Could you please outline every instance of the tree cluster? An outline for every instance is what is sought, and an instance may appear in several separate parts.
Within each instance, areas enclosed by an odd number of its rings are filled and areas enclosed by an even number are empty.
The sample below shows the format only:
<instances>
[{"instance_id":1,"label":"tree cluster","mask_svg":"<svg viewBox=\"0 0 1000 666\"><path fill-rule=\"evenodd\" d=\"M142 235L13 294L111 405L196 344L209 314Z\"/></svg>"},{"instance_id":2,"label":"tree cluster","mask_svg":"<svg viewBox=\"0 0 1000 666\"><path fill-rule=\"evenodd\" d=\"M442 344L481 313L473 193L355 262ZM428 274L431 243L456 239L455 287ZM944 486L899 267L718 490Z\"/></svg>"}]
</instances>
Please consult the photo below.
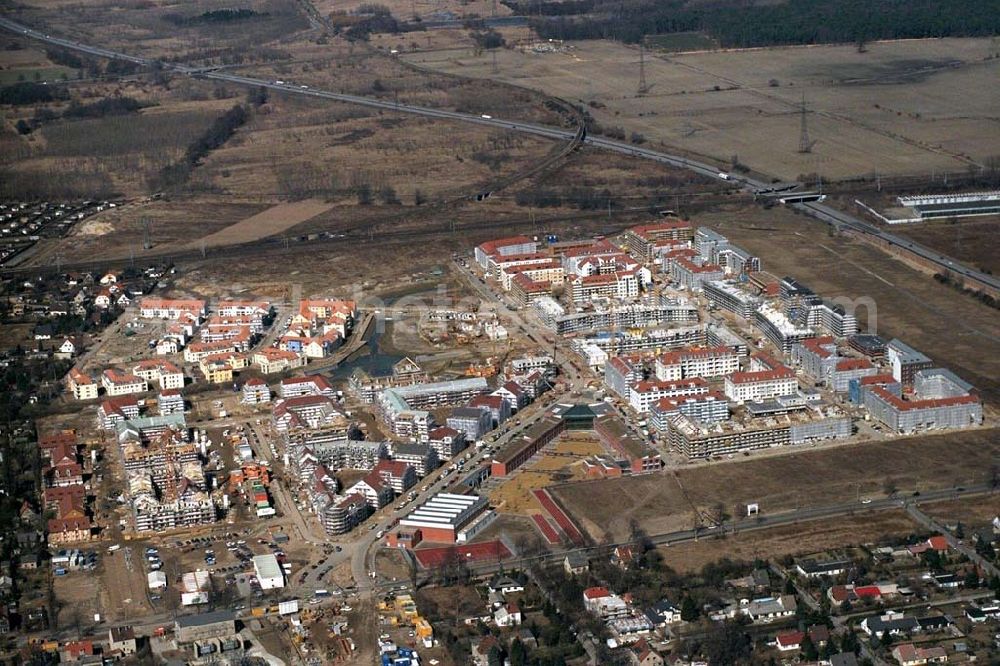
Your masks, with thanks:
<instances>
[{"instance_id":1,"label":"tree cluster","mask_svg":"<svg viewBox=\"0 0 1000 666\"><path fill-rule=\"evenodd\" d=\"M591 15L579 18L533 19L532 24L542 37L561 39L589 39L610 38L637 44L645 35L695 31L707 33L725 47L755 47L773 45L833 43L863 43L869 40L993 35L1000 31L1000 4L995 0L955 0L946 4L935 0L812 0L767 4L742 3L733 1L706 4L691 3L686 0L641 0L627 4L605 0L596 0Z\"/></svg>"}]
</instances>

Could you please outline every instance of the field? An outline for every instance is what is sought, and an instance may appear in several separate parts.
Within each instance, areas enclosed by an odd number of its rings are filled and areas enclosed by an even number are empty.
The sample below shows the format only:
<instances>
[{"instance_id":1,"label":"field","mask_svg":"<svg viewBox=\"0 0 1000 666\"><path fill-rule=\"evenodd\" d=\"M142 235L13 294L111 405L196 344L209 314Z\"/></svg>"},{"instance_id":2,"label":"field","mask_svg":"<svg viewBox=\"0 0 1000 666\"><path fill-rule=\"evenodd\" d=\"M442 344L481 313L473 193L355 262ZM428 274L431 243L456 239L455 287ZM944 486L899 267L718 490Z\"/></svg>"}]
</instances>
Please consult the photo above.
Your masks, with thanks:
<instances>
[{"instance_id":1,"label":"field","mask_svg":"<svg viewBox=\"0 0 1000 666\"><path fill-rule=\"evenodd\" d=\"M649 92L639 95L638 50L607 41L570 42L564 50L550 53L502 49L497 53L498 73L492 73L492 56L471 54L467 48L437 49L403 55L408 61L441 71L510 82L586 104L598 123L641 133L651 144L669 146L729 163L733 156L758 171L786 179L817 172L829 179L868 173L923 173L964 170L968 164L1000 153L1000 135L990 82L1000 76L1000 60L987 60L990 41L968 39L875 43L863 54L850 45L676 54L646 54L645 75ZM807 104L809 137L817 142L810 154L799 154L800 106L804 95ZM954 108L955 99L962 99L961 113Z\"/></svg>"},{"instance_id":2,"label":"field","mask_svg":"<svg viewBox=\"0 0 1000 666\"><path fill-rule=\"evenodd\" d=\"M904 536L919 530L917 525L902 511L887 511L833 519L811 521L764 530L708 537L698 541L660 548L665 564L682 573L699 571L704 565L725 558L746 561L762 558L776 559L786 555L801 555L844 546L878 541L887 536Z\"/></svg>"},{"instance_id":3,"label":"field","mask_svg":"<svg viewBox=\"0 0 1000 666\"><path fill-rule=\"evenodd\" d=\"M75 78L78 70L53 63L43 50L9 33L0 35L0 50L3 54L0 58L0 85L8 85L21 81L57 81Z\"/></svg>"},{"instance_id":4,"label":"field","mask_svg":"<svg viewBox=\"0 0 1000 666\"><path fill-rule=\"evenodd\" d=\"M637 520L651 535L692 528L697 510L700 514L720 505L729 516L747 502L759 502L763 513L778 513L808 506L820 506L885 495L889 483L902 493L983 482L991 466L1000 463L999 429L988 429L799 452L762 459L741 460L696 466L671 473L563 485L549 490L597 542L609 535L616 540L628 537L630 520Z\"/></svg>"},{"instance_id":5,"label":"field","mask_svg":"<svg viewBox=\"0 0 1000 666\"><path fill-rule=\"evenodd\" d=\"M394 17L400 20L409 20L417 15L424 21L447 20L451 19L485 17L496 15L503 16L511 14L510 9L499 2L495 3L490 0L388 0L379 4L389 9ZM367 4L361 0L318 0L314 4L319 12L324 15L339 11L354 12L359 6Z\"/></svg>"},{"instance_id":6,"label":"field","mask_svg":"<svg viewBox=\"0 0 1000 666\"><path fill-rule=\"evenodd\" d=\"M253 17L235 20L204 20L203 13L233 8L233 4L220 0L200 0L179 4L167 0L118 2L99 0L82 4L69 0L33 0L10 8L6 13L10 19L33 25L44 25L53 35L72 36L82 42L93 43L143 56L188 61L206 57L254 58L273 57L275 48L269 44L293 32L308 28L308 21L293 0L254 0L238 6L256 12Z\"/></svg>"},{"instance_id":7,"label":"field","mask_svg":"<svg viewBox=\"0 0 1000 666\"><path fill-rule=\"evenodd\" d=\"M1000 349L1000 322L995 311L938 283L865 243L831 235L822 223L776 208L771 210L719 211L698 216L695 221L710 226L748 250L761 256L764 270L776 276L793 276L827 298L872 299L877 317L873 330L887 339L897 336L977 386L989 402L1000 402L1000 355L984 351ZM873 314L860 306L857 311L860 324Z\"/></svg>"},{"instance_id":8,"label":"field","mask_svg":"<svg viewBox=\"0 0 1000 666\"><path fill-rule=\"evenodd\" d=\"M946 220L939 220L895 227L894 231L917 242L940 251L981 270L993 273L1000 271L1000 257L996 251L995 239L1000 223L1000 218L993 216L960 218L953 222Z\"/></svg>"},{"instance_id":9,"label":"field","mask_svg":"<svg viewBox=\"0 0 1000 666\"><path fill-rule=\"evenodd\" d=\"M986 527L1000 514L997 498L992 496L975 498L965 498L952 501L929 504L922 507L922 511L950 526L957 523L962 523L966 529Z\"/></svg>"},{"instance_id":10,"label":"field","mask_svg":"<svg viewBox=\"0 0 1000 666\"><path fill-rule=\"evenodd\" d=\"M228 245L249 242L285 231L330 209L331 205L315 200L305 200L287 204L279 204L242 220L221 230L190 244L192 246L202 244L208 246Z\"/></svg>"},{"instance_id":11,"label":"field","mask_svg":"<svg viewBox=\"0 0 1000 666\"><path fill-rule=\"evenodd\" d=\"M490 494L491 502L496 509L504 513L530 514L541 512L541 507L530 491L550 486L556 479L554 475L572 475L577 478L581 478L579 465L573 466L587 456L605 452L602 446L595 438L562 436L556 443L542 451L535 462L527 464L520 469L508 480Z\"/></svg>"}]
</instances>

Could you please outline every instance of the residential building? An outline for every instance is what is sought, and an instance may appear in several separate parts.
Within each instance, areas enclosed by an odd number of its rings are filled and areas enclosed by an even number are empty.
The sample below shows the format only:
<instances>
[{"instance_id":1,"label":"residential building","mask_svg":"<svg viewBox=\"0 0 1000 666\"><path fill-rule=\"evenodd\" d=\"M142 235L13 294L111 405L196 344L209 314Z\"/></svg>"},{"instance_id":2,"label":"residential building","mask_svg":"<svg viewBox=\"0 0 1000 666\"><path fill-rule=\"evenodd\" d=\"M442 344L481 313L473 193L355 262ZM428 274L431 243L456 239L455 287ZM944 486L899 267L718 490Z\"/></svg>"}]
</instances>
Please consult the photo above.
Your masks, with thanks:
<instances>
[{"instance_id":1,"label":"residential building","mask_svg":"<svg viewBox=\"0 0 1000 666\"><path fill-rule=\"evenodd\" d=\"M493 395L478 395L471 399L467 404L468 407L484 410L490 414L492 427L498 427L511 417L511 403L501 395L491 394Z\"/></svg>"},{"instance_id":2,"label":"residential building","mask_svg":"<svg viewBox=\"0 0 1000 666\"><path fill-rule=\"evenodd\" d=\"M702 292L702 286L707 282L719 281L724 277L725 271L721 266L709 263L698 263L684 257L676 257L670 261L671 276L678 285L692 292Z\"/></svg>"},{"instance_id":3,"label":"residential building","mask_svg":"<svg viewBox=\"0 0 1000 666\"><path fill-rule=\"evenodd\" d=\"M282 379L280 385L280 394L282 398L291 398L303 396L309 396L322 395L331 397L336 393L326 378L320 375L307 375L300 377L293 377Z\"/></svg>"},{"instance_id":4,"label":"residential building","mask_svg":"<svg viewBox=\"0 0 1000 666\"><path fill-rule=\"evenodd\" d=\"M657 246L662 243L680 243L689 244L694 237L694 231L689 222L678 220L673 220L664 223L635 226L627 230L622 237L624 243L630 254L638 260L646 264L652 263Z\"/></svg>"},{"instance_id":5,"label":"residential building","mask_svg":"<svg viewBox=\"0 0 1000 666\"><path fill-rule=\"evenodd\" d=\"M75 367L69 371L67 378L67 385L76 400L84 401L97 399L99 395L99 389L98 384L90 377Z\"/></svg>"},{"instance_id":6,"label":"residential building","mask_svg":"<svg viewBox=\"0 0 1000 666\"><path fill-rule=\"evenodd\" d=\"M436 451L437 455L440 460L448 460L466 448L466 437L463 430L450 426L442 426L431 430L428 434L428 444ZM476 424L481 424L486 417L482 410L477 410L479 420Z\"/></svg>"},{"instance_id":7,"label":"residential building","mask_svg":"<svg viewBox=\"0 0 1000 666\"><path fill-rule=\"evenodd\" d=\"M271 399L271 392L269 387L266 382L259 378L250 378L244 384L242 388L242 403L251 405L270 403Z\"/></svg>"},{"instance_id":8,"label":"residential building","mask_svg":"<svg viewBox=\"0 0 1000 666\"><path fill-rule=\"evenodd\" d=\"M440 463L437 451L428 443L400 443L392 443L391 450L391 455L393 459L401 462L413 468L417 476L422 478L438 467Z\"/></svg>"},{"instance_id":9,"label":"residential building","mask_svg":"<svg viewBox=\"0 0 1000 666\"><path fill-rule=\"evenodd\" d=\"M101 382L108 396L119 396L137 393L141 393L147 391L147 382L142 378L132 374L122 372L111 367L103 372L101 378Z\"/></svg>"},{"instance_id":10,"label":"residential building","mask_svg":"<svg viewBox=\"0 0 1000 666\"><path fill-rule=\"evenodd\" d=\"M195 299L170 299L150 297L142 298L140 309L140 317L149 318L179 320L187 316L193 316L197 322L207 313L205 300Z\"/></svg>"},{"instance_id":11,"label":"residential building","mask_svg":"<svg viewBox=\"0 0 1000 666\"><path fill-rule=\"evenodd\" d=\"M717 391L711 391L698 395L670 398L662 398L654 403L650 409L650 426L657 432L663 434L668 432L670 423L677 415L683 415L703 425L709 425L729 420L729 404L724 395Z\"/></svg>"},{"instance_id":12,"label":"residential building","mask_svg":"<svg viewBox=\"0 0 1000 666\"><path fill-rule=\"evenodd\" d=\"M518 255L535 254L537 250L537 243L526 236L515 236L486 242L476 247L474 252L475 260L483 270L488 270L490 266L489 262L490 258L503 257Z\"/></svg>"},{"instance_id":13,"label":"residential building","mask_svg":"<svg viewBox=\"0 0 1000 666\"><path fill-rule=\"evenodd\" d=\"M934 367L934 363L930 358L898 339L894 339L886 345L886 354L892 369L893 378L905 387L911 386L917 372Z\"/></svg>"},{"instance_id":14,"label":"residential building","mask_svg":"<svg viewBox=\"0 0 1000 666\"><path fill-rule=\"evenodd\" d=\"M179 413L183 414L185 410L185 400L179 389L165 389L158 394L157 399L157 407L159 415L165 415Z\"/></svg>"},{"instance_id":15,"label":"residential building","mask_svg":"<svg viewBox=\"0 0 1000 666\"><path fill-rule=\"evenodd\" d=\"M253 365L258 365L261 373L266 374L273 374L305 366L307 361L305 357L297 353L273 348L266 348L254 352L252 359Z\"/></svg>"},{"instance_id":16,"label":"residential building","mask_svg":"<svg viewBox=\"0 0 1000 666\"><path fill-rule=\"evenodd\" d=\"M693 377L711 378L724 376L738 371L740 367L739 356L729 348L725 346L683 349L667 352L656 357L655 374L657 379L661 381L673 381Z\"/></svg>"},{"instance_id":17,"label":"residential building","mask_svg":"<svg viewBox=\"0 0 1000 666\"><path fill-rule=\"evenodd\" d=\"M132 374L143 379L147 382L157 384L163 389L183 389L185 380L183 371L170 361L162 360L145 360L133 367Z\"/></svg>"},{"instance_id":18,"label":"residential building","mask_svg":"<svg viewBox=\"0 0 1000 666\"><path fill-rule=\"evenodd\" d=\"M794 394L798 389L798 384L794 372L790 369L780 365L774 369L745 372L736 372L726 376L724 384L724 391L727 398L739 404L751 401L758 401L779 396Z\"/></svg>"},{"instance_id":19,"label":"residential building","mask_svg":"<svg viewBox=\"0 0 1000 666\"><path fill-rule=\"evenodd\" d=\"M816 335L811 328L793 323L786 315L769 304L763 304L754 314L754 324L769 341L784 355L789 355L794 344Z\"/></svg>"},{"instance_id":20,"label":"residential building","mask_svg":"<svg viewBox=\"0 0 1000 666\"><path fill-rule=\"evenodd\" d=\"M675 398L703 394L707 393L709 389L707 381L700 377L691 377L691 378L675 381L644 380L633 384L629 389L629 405L637 414L644 414L648 412L653 404L664 398Z\"/></svg>"},{"instance_id":21,"label":"residential building","mask_svg":"<svg viewBox=\"0 0 1000 666\"><path fill-rule=\"evenodd\" d=\"M739 287L737 283L731 281L717 280L702 281L702 291L710 306L731 312L746 320L750 320L762 302L761 298Z\"/></svg>"},{"instance_id":22,"label":"residential building","mask_svg":"<svg viewBox=\"0 0 1000 666\"><path fill-rule=\"evenodd\" d=\"M767 597L755 599L742 606L740 610L754 622L769 622L793 616L796 612L797 604L794 595L782 595L778 597Z\"/></svg>"}]
</instances>

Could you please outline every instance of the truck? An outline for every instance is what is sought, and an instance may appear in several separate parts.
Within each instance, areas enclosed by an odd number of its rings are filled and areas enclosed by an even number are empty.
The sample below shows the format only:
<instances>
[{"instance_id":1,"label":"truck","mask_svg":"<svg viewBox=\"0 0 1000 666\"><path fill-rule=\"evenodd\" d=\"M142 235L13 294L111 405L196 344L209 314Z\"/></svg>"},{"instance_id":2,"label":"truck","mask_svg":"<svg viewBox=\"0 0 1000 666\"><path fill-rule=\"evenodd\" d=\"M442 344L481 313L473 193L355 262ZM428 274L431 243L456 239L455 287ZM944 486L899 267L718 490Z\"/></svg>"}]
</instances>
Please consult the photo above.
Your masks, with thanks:
<instances>
[{"instance_id":1,"label":"truck","mask_svg":"<svg viewBox=\"0 0 1000 666\"><path fill-rule=\"evenodd\" d=\"M121 544L115 544L110 546L109 546L107 550L109 553L113 553L121 548Z\"/></svg>"}]
</instances>

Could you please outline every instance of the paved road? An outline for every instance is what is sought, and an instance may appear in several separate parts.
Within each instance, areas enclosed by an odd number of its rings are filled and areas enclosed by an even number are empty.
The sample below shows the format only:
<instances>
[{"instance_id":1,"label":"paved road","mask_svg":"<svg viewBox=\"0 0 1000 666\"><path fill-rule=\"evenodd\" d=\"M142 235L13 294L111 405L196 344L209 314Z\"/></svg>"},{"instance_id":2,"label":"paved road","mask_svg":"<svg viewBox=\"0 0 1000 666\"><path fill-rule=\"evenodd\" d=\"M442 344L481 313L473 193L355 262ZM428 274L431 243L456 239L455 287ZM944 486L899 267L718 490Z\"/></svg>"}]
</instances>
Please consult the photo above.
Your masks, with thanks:
<instances>
[{"instance_id":1,"label":"paved road","mask_svg":"<svg viewBox=\"0 0 1000 666\"><path fill-rule=\"evenodd\" d=\"M558 140L573 141L576 131L523 122L405 104L373 98L321 90L283 81L267 80L176 64L170 64L56 37L5 18L0 18L0 27L40 41L95 56L126 61L145 66L161 67L181 74L253 87L259 87L282 92L446 120L450 120L512 130L522 133ZM969 267L948 256L892 233L865 221L817 202L793 203L794 208L838 229L845 228L874 237L889 245L907 250L945 270L993 289L1000 289L1000 279ZM709 178L720 178L719 169L713 165L601 137L585 136L584 142L599 148L689 170ZM753 192L767 190L771 184L742 175L726 179L736 187Z\"/></svg>"},{"instance_id":2,"label":"paved road","mask_svg":"<svg viewBox=\"0 0 1000 666\"><path fill-rule=\"evenodd\" d=\"M971 561L981 568L987 577L1000 576L1000 569L978 554L975 549L956 537L939 522L919 509L915 504L909 504L906 508L907 512L913 519L927 528L941 533L951 547L965 555Z\"/></svg>"}]
</instances>

